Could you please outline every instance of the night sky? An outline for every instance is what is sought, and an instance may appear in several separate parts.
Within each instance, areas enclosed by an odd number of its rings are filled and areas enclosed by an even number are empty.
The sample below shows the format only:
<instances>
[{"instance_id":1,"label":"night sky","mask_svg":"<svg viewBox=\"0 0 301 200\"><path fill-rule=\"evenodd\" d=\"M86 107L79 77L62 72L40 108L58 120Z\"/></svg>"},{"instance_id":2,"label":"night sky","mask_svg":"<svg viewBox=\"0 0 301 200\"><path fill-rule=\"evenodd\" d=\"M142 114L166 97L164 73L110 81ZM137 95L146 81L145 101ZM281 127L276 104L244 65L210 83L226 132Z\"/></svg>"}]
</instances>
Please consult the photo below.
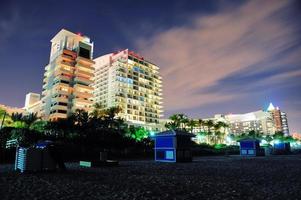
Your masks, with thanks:
<instances>
[{"instance_id":1,"label":"night sky","mask_svg":"<svg viewBox=\"0 0 301 200\"><path fill-rule=\"evenodd\" d=\"M241 113L259 110L267 107L270 101L288 114L291 132L301 132L301 25L301 3L297 1L272 0L266 1L192 1L151 1L147 0L109 1L94 1L90 0L80 1L52 1L48 0L38 1L27 1L0 0L0 104L22 107L24 103L25 94L29 92L41 92L44 67L48 63L50 51L50 40L59 30L63 28L89 36L94 42L94 57L115 51L127 48L134 50L161 67L161 73L163 77L163 85L165 117L173 113L183 112L192 117L205 118L217 113Z\"/></svg>"}]
</instances>

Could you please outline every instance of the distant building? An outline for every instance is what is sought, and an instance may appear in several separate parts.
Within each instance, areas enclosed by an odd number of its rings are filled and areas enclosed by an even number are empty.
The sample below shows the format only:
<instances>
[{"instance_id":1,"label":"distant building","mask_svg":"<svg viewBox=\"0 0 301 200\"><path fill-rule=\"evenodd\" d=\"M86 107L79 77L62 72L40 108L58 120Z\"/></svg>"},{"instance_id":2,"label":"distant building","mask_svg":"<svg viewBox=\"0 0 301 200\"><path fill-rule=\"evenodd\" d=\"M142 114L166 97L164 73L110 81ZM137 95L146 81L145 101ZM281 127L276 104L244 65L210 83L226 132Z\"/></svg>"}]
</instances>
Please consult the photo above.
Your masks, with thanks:
<instances>
[{"instance_id":1,"label":"distant building","mask_svg":"<svg viewBox=\"0 0 301 200\"><path fill-rule=\"evenodd\" d=\"M299 133L292 133L292 137L295 139L301 140L301 134Z\"/></svg>"},{"instance_id":2,"label":"distant building","mask_svg":"<svg viewBox=\"0 0 301 200\"><path fill-rule=\"evenodd\" d=\"M285 112L281 112L281 116L282 126L282 130L284 134L289 135L290 135L288 124L288 121L287 116Z\"/></svg>"},{"instance_id":3,"label":"distant building","mask_svg":"<svg viewBox=\"0 0 301 200\"><path fill-rule=\"evenodd\" d=\"M25 109L21 108L8 106L6 105L0 104L0 109L1 109L7 112L7 114L11 115L13 113L20 113L25 114L26 110L25 112Z\"/></svg>"},{"instance_id":4,"label":"distant building","mask_svg":"<svg viewBox=\"0 0 301 200\"><path fill-rule=\"evenodd\" d=\"M258 110L258 111L241 114L226 114L228 115L219 114L213 115L215 116L211 118L203 119L205 121L211 120L215 123L222 122L228 125L228 127L222 127L221 131L227 134L231 134L238 135L244 133L249 133L250 131L254 131L268 135L272 135L276 133L274 132L280 131L287 135L289 134L289 130L288 126L286 113L281 111L278 107L276 109L271 103L267 110ZM207 128L205 124L200 126L198 125L193 128L192 133L198 133L204 131L208 131L208 126ZM164 125L171 121L168 119L160 119L161 130L165 129ZM212 127L210 131L214 131L214 127ZM184 128L188 129L191 128L187 126ZM195 121L199 121L196 118Z\"/></svg>"},{"instance_id":5,"label":"distant building","mask_svg":"<svg viewBox=\"0 0 301 200\"><path fill-rule=\"evenodd\" d=\"M40 100L40 94L34 93L28 93L26 96L25 100L25 104L24 106L25 108L30 106L30 105L34 104Z\"/></svg>"},{"instance_id":6,"label":"distant building","mask_svg":"<svg viewBox=\"0 0 301 200\"><path fill-rule=\"evenodd\" d=\"M289 135L289 133L288 122L286 113L281 111L278 106L275 108L271 102L267 110L270 114L271 114L274 121L274 124L277 132L282 132L287 135Z\"/></svg>"},{"instance_id":7,"label":"distant building","mask_svg":"<svg viewBox=\"0 0 301 200\"><path fill-rule=\"evenodd\" d=\"M273 134L278 131L288 135L289 131L286 114L285 112L281 112L279 108L275 108L271 102L267 110L261 110L253 112L242 114L215 115L213 119L215 121L222 121L229 124L229 133L236 134L247 133L253 130L265 134L269 135Z\"/></svg>"},{"instance_id":8,"label":"distant building","mask_svg":"<svg viewBox=\"0 0 301 200\"><path fill-rule=\"evenodd\" d=\"M92 96L93 88L89 85L93 83L94 71L94 66L93 68L94 61L92 60L93 54L93 43L88 37L73 33L64 29L62 29L51 41L51 50L49 63L45 68L44 81L43 79L42 104L41 114L44 120L55 120L66 117L77 109L82 109L87 111L91 111L93 103L92 99L93 95Z\"/></svg>"},{"instance_id":9,"label":"distant building","mask_svg":"<svg viewBox=\"0 0 301 200\"><path fill-rule=\"evenodd\" d=\"M94 59L95 63L95 81L93 85L94 89L94 102L99 103L106 108L117 106L122 109L120 117L124 119L130 124L141 126L151 130L157 130L160 117L163 111L162 104L162 80L159 74L159 67L151 62L146 60L141 56L127 49L115 53L111 53Z\"/></svg>"},{"instance_id":10,"label":"distant building","mask_svg":"<svg viewBox=\"0 0 301 200\"><path fill-rule=\"evenodd\" d=\"M26 96L25 100L25 104L23 109L28 113L36 113L39 117L41 113L41 105L40 94L34 93L28 93Z\"/></svg>"},{"instance_id":11,"label":"distant building","mask_svg":"<svg viewBox=\"0 0 301 200\"><path fill-rule=\"evenodd\" d=\"M234 134L248 133L249 132L253 130L259 132L270 135L275 133L275 127L274 125L272 116L267 112L260 110L258 111L242 114L233 114L225 115L225 119L227 120L230 125L230 132Z\"/></svg>"}]
</instances>

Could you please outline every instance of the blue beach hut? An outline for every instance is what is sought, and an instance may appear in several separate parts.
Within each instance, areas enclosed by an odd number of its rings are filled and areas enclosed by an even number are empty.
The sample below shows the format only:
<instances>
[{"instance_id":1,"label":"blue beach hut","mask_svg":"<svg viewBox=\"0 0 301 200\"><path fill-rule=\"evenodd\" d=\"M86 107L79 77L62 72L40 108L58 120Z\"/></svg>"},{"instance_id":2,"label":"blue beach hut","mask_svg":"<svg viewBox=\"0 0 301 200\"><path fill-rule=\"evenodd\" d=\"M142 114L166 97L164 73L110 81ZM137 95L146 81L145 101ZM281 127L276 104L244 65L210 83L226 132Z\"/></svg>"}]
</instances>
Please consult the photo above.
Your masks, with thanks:
<instances>
[{"instance_id":1,"label":"blue beach hut","mask_svg":"<svg viewBox=\"0 0 301 200\"><path fill-rule=\"evenodd\" d=\"M191 162L192 160L191 145L192 143L191 138L195 136L194 135L190 133L182 131L176 130L170 130L162 132L156 134L154 138L155 142L155 161L164 162Z\"/></svg>"},{"instance_id":2,"label":"blue beach hut","mask_svg":"<svg viewBox=\"0 0 301 200\"><path fill-rule=\"evenodd\" d=\"M264 155L264 152L262 148L260 148L260 140L254 139L243 139L239 141L240 145L240 155L243 156L255 156Z\"/></svg>"},{"instance_id":3,"label":"blue beach hut","mask_svg":"<svg viewBox=\"0 0 301 200\"><path fill-rule=\"evenodd\" d=\"M274 154L289 154L291 152L290 143L288 142L277 142L279 143L275 143L274 146Z\"/></svg>"}]
</instances>

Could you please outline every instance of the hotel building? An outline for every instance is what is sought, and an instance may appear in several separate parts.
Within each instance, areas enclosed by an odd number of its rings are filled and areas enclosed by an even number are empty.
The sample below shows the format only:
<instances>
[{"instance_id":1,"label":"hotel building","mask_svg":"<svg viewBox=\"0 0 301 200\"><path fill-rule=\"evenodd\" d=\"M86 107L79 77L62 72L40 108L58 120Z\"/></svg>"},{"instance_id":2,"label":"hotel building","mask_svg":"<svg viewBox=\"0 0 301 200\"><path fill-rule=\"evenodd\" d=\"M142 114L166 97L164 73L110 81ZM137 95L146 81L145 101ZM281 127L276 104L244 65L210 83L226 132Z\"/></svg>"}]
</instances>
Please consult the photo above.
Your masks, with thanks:
<instances>
[{"instance_id":1,"label":"hotel building","mask_svg":"<svg viewBox=\"0 0 301 200\"><path fill-rule=\"evenodd\" d=\"M28 93L26 96L25 100L25 104L23 109L28 113L36 113L38 117L39 115L40 117L41 107L41 102L40 97L41 95L37 93Z\"/></svg>"},{"instance_id":2,"label":"hotel building","mask_svg":"<svg viewBox=\"0 0 301 200\"><path fill-rule=\"evenodd\" d=\"M286 114L287 113L281 112L279 108L275 108L271 102L267 110L258 110L258 111L241 114L232 114L224 115L218 114L214 116L215 117L210 119L216 122L220 121L224 122L230 126L227 131L228 133L238 135L238 134L247 133L252 130L257 131L266 135L271 135L278 131L282 132L288 136L289 132Z\"/></svg>"},{"instance_id":3,"label":"hotel building","mask_svg":"<svg viewBox=\"0 0 301 200\"><path fill-rule=\"evenodd\" d=\"M53 37L51 41L51 50L49 64L45 67L45 71L43 83L41 112L41 116L46 120L56 120L60 118L65 118L77 109L83 109L87 111L91 111L93 103L92 96L93 88L89 85L93 84L94 70L93 66L94 62L92 59L93 55L93 44L89 38L80 34L76 34L63 29Z\"/></svg>"},{"instance_id":4,"label":"hotel building","mask_svg":"<svg viewBox=\"0 0 301 200\"><path fill-rule=\"evenodd\" d=\"M247 133L253 130L267 135L271 135L275 133L275 129L276 130L274 125L272 116L269 113L262 110L257 111L243 114L232 114L226 115L224 116L226 121L227 121L230 126L230 133L235 134L235 135L243 133Z\"/></svg>"},{"instance_id":5,"label":"hotel building","mask_svg":"<svg viewBox=\"0 0 301 200\"><path fill-rule=\"evenodd\" d=\"M271 115L274 121L274 124L277 132L282 132L286 135L290 135L289 134L288 122L286 113L281 111L278 106L275 108L271 102L267 110Z\"/></svg>"},{"instance_id":6,"label":"hotel building","mask_svg":"<svg viewBox=\"0 0 301 200\"><path fill-rule=\"evenodd\" d=\"M4 105L5 104L0 104L0 110L4 110L7 114L11 115L13 113L20 113L24 114L27 112L22 108L15 107Z\"/></svg>"},{"instance_id":7,"label":"hotel building","mask_svg":"<svg viewBox=\"0 0 301 200\"><path fill-rule=\"evenodd\" d=\"M159 73L159 67L152 63L146 60L141 56L127 49L115 53L111 53L94 59L95 63L95 81L93 85L94 89L94 99L95 103L100 103L105 108L117 106L121 108L120 117L126 120L130 124L144 127L150 130L157 130L159 119L163 111L162 105L162 79Z\"/></svg>"}]
</instances>

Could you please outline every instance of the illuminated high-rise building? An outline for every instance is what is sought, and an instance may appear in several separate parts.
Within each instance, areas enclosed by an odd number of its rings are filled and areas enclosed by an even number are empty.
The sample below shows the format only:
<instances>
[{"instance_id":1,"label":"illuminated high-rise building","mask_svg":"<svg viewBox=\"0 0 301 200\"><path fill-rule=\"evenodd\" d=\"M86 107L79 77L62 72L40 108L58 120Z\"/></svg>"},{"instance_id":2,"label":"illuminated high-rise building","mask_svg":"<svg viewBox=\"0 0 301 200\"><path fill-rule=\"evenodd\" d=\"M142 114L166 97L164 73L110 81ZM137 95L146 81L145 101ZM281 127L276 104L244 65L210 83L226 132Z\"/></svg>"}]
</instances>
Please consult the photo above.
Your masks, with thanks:
<instances>
[{"instance_id":1,"label":"illuminated high-rise building","mask_svg":"<svg viewBox=\"0 0 301 200\"><path fill-rule=\"evenodd\" d=\"M279 107L277 107L275 108L271 102L267 110L270 114L271 114L274 121L274 124L277 132L282 132L286 135L289 135L289 131L287 117L286 113L281 111Z\"/></svg>"},{"instance_id":2,"label":"illuminated high-rise building","mask_svg":"<svg viewBox=\"0 0 301 200\"><path fill-rule=\"evenodd\" d=\"M275 127L272 116L269 113L262 110L258 110L258 111L246 113L244 114L231 114L225 115L225 119L228 121L230 130L231 133L236 134L247 133L251 131L256 131L267 135L271 135L275 133L276 130Z\"/></svg>"},{"instance_id":3,"label":"illuminated high-rise building","mask_svg":"<svg viewBox=\"0 0 301 200\"><path fill-rule=\"evenodd\" d=\"M94 73L93 49L93 43L88 37L73 33L64 29L63 29L53 37L51 41L51 50L49 64L45 67L45 71L43 83L42 100L42 105L41 114L44 119L49 120L55 120L66 117L77 109L82 109L86 111L91 111L93 103L93 88L90 86L93 82Z\"/></svg>"},{"instance_id":4,"label":"illuminated high-rise building","mask_svg":"<svg viewBox=\"0 0 301 200\"><path fill-rule=\"evenodd\" d=\"M229 125L229 133L239 135L237 134L247 133L251 131L256 131L262 133L266 135L272 135L278 132L282 132L287 135L289 134L289 130L287 120L286 113L281 111L280 111L279 107L274 107L271 102L269 106L266 110L258 110L258 111L241 114L232 114L224 115L218 114L214 116L215 117L210 119L216 122L216 121L220 121L224 122Z\"/></svg>"},{"instance_id":5,"label":"illuminated high-rise building","mask_svg":"<svg viewBox=\"0 0 301 200\"><path fill-rule=\"evenodd\" d=\"M101 104L106 108L117 106L121 108L120 117L126 120L130 124L142 126L152 130L155 130L159 122L159 119L162 113L162 80L159 74L159 67L135 53L127 49L116 53L111 53L94 59L95 65L94 101Z\"/></svg>"}]
</instances>

